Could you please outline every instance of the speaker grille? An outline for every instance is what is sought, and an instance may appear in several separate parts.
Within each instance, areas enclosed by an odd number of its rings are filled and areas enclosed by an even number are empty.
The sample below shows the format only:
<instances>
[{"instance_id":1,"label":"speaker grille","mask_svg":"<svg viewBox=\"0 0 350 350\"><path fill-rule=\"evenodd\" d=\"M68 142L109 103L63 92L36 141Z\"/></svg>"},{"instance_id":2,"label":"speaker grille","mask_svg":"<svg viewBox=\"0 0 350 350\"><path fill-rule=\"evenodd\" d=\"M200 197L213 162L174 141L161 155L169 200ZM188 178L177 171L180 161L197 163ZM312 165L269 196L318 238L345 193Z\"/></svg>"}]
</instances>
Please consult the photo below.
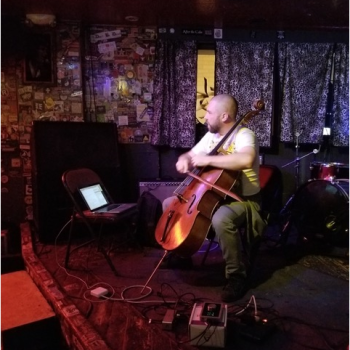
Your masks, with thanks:
<instances>
[{"instance_id":1,"label":"speaker grille","mask_svg":"<svg viewBox=\"0 0 350 350\"><path fill-rule=\"evenodd\" d=\"M177 181L161 180L152 180L148 181L140 181L139 184L139 194L141 195L144 191L149 191L157 198L162 202L167 198L173 195L174 191L180 186L182 182Z\"/></svg>"}]
</instances>

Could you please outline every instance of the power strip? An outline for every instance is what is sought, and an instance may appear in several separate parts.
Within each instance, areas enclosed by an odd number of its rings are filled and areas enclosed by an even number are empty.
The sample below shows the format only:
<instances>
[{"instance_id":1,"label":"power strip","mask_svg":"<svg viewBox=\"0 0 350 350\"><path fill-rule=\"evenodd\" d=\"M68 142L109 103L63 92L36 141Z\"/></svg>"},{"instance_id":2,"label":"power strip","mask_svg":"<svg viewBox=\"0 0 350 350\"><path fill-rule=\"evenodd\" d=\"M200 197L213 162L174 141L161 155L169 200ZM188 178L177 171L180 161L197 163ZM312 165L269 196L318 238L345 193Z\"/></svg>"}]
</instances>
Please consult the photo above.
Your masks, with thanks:
<instances>
[{"instance_id":1,"label":"power strip","mask_svg":"<svg viewBox=\"0 0 350 350\"><path fill-rule=\"evenodd\" d=\"M175 310L171 309L168 309L163 319L162 324L163 329L168 330L172 330L174 320L175 316Z\"/></svg>"},{"instance_id":2,"label":"power strip","mask_svg":"<svg viewBox=\"0 0 350 350\"><path fill-rule=\"evenodd\" d=\"M106 288L100 287L98 287L90 291L90 293L91 295L96 297L99 298L108 294L108 290Z\"/></svg>"}]
</instances>

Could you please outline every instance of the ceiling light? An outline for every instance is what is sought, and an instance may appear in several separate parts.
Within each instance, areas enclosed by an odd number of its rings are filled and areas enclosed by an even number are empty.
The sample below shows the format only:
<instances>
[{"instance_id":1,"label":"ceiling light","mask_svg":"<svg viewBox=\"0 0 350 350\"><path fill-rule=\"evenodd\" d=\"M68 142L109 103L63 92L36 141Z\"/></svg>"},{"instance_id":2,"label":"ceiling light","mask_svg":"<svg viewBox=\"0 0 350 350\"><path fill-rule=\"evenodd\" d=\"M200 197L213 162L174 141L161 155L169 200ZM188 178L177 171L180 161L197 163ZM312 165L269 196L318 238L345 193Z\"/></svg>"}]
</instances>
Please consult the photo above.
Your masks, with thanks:
<instances>
[{"instance_id":1,"label":"ceiling light","mask_svg":"<svg viewBox=\"0 0 350 350\"><path fill-rule=\"evenodd\" d=\"M46 25L55 26L56 24L56 19L55 15L49 14L26 14L26 22L29 26L30 24L41 25Z\"/></svg>"},{"instance_id":2,"label":"ceiling light","mask_svg":"<svg viewBox=\"0 0 350 350\"><path fill-rule=\"evenodd\" d=\"M136 16L133 16L129 15L131 16L126 16L125 19L126 20L130 22L136 22L140 19Z\"/></svg>"}]
</instances>

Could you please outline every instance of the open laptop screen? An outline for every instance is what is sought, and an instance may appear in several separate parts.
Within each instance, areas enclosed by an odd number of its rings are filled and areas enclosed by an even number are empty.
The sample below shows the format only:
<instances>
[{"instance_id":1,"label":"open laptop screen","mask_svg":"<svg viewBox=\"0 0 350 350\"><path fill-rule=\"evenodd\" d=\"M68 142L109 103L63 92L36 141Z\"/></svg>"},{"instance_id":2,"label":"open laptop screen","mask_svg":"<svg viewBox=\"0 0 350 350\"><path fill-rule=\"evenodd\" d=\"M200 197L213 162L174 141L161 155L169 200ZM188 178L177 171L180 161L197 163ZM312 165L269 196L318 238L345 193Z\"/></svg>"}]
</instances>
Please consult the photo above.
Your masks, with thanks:
<instances>
[{"instance_id":1,"label":"open laptop screen","mask_svg":"<svg viewBox=\"0 0 350 350\"><path fill-rule=\"evenodd\" d=\"M79 190L85 202L90 210L93 211L109 204L109 203L106 197L103 192L103 190L100 184L96 184L81 188Z\"/></svg>"}]
</instances>

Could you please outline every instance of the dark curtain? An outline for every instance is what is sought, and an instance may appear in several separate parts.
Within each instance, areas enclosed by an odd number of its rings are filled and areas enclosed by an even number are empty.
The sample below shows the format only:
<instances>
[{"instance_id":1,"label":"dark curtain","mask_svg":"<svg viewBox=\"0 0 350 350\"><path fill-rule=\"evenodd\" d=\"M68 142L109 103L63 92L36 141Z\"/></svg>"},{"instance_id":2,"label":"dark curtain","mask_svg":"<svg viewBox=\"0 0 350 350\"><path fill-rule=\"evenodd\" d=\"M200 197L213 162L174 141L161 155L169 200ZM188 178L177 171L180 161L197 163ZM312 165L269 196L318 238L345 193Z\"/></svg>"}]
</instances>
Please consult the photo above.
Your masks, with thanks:
<instances>
[{"instance_id":1,"label":"dark curtain","mask_svg":"<svg viewBox=\"0 0 350 350\"><path fill-rule=\"evenodd\" d=\"M349 46L344 44L337 44L335 48L334 59L334 78L333 82L334 90L333 118L331 139L334 146L349 146Z\"/></svg>"},{"instance_id":2,"label":"dark curtain","mask_svg":"<svg viewBox=\"0 0 350 350\"><path fill-rule=\"evenodd\" d=\"M237 100L239 104L239 117L252 110L253 101L257 99L262 99L265 103L265 111L256 116L246 125L255 132L259 141L260 146L270 147L271 143L273 92L274 45L274 43L246 43L224 42L218 42L216 54L216 94L225 93L233 95Z\"/></svg>"},{"instance_id":3,"label":"dark curtain","mask_svg":"<svg viewBox=\"0 0 350 350\"><path fill-rule=\"evenodd\" d=\"M333 44L305 43L280 43L278 51L280 84L281 94L281 133L280 140L286 142L295 142L297 135L299 143L309 143L313 144L322 142L323 134L323 128L325 124L328 90L331 74L333 50Z\"/></svg>"},{"instance_id":4,"label":"dark curtain","mask_svg":"<svg viewBox=\"0 0 350 350\"><path fill-rule=\"evenodd\" d=\"M193 146L195 142L196 120L195 116L196 106L196 81L197 59L197 49L195 41L173 41L159 40L157 43L157 56L155 62L155 73L153 97L154 99L154 107L153 126L151 142L154 145L167 145L173 148L189 148Z\"/></svg>"}]
</instances>

